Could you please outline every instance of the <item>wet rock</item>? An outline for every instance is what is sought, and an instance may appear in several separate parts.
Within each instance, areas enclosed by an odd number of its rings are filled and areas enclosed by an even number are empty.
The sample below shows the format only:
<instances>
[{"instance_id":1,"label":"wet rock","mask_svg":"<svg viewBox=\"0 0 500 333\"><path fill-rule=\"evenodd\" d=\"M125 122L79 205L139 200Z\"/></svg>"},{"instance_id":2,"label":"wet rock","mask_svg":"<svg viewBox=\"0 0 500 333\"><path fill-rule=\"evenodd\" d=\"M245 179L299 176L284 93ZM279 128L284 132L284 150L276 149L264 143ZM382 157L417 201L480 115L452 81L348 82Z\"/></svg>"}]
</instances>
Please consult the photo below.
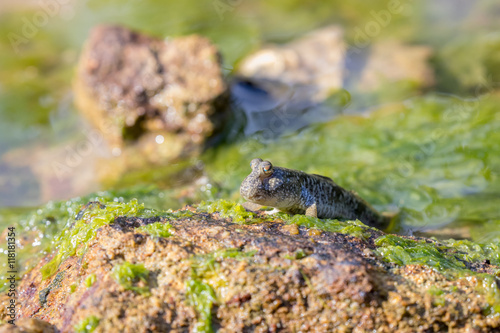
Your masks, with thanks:
<instances>
[{"instance_id":1,"label":"wet rock","mask_svg":"<svg viewBox=\"0 0 500 333\"><path fill-rule=\"evenodd\" d=\"M303 226L297 226L296 232L291 233L285 222L262 215L252 217L244 224L235 223L222 212L211 213L188 207L185 211L169 217L164 214L146 218L121 216L98 229L83 255L70 257L61 263L57 273L42 281L40 268L51 259L50 254L23 277L19 287L19 317L44 319L63 332L70 332L83 323L96 326L95 332L185 332L213 327L220 332L276 331L291 332L298 331L317 332L350 330L389 332L467 330L495 331L500 325L498 316L488 316L488 296L477 289L481 284L479 275L451 281L435 270L419 265L399 266L385 262L376 253L375 239L385 234L377 230L366 228L354 235L326 231L314 232ZM140 279L129 278L130 284L116 278L117 267L129 263L133 269L147 273ZM154 223L169 224L169 236L159 237L148 234L143 228ZM487 263L470 268L480 273L491 273L498 268ZM102 206L88 204L88 209Z\"/></svg>"},{"instance_id":2,"label":"wet rock","mask_svg":"<svg viewBox=\"0 0 500 333\"><path fill-rule=\"evenodd\" d=\"M101 133L109 144L114 154L119 155L124 147L136 144L149 147L147 151L142 157L151 158L155 161L168 161L176 158L195 155L201 151L209 138L213 136L221 127L225 119L226 85L221 74L220 58L217 49L205 38L195 35L163 40L154 38L116 26L99 26L93 29L80 58L74 86L76 103L80 110ZM141 146L136 151L145 151Z\"/></svg>"}]
</instances>

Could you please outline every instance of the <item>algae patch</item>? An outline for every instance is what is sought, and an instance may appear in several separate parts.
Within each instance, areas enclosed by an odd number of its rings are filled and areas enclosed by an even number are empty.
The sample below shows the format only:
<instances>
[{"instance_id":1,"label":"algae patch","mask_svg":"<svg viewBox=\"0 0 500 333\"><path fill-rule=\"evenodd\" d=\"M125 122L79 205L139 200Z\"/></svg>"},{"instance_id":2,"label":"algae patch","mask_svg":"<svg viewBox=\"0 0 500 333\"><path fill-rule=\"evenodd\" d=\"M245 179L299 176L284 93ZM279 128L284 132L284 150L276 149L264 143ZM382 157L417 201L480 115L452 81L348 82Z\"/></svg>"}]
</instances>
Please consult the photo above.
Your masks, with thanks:
<instances>
[{"instance_id":1,"label":"algae patch","mask_svg":"<svg viewBox=\"0 0 500 333\"><path fill-rule=\"evenodd\" d=\"M196 326L195 331L200 332L213 332L212 323L212 317L211 312L213 304L216 302L217 298L214 291L211 286L197 279L189 279L186 283L186 293L189 304L194 307L199 317Z\"/></svg>"},{"instance_id":2,"label":"algae patch","mask_svg":"<svg viewBox=\"0 0 500 333\"><path fill-rule=\"evenodd\" d=\"M241 252L239 249L225 249L202 255L195 256L191 258L191 276L186 282L186 296L189 304L195 308L198 315L198 320L195 330L198 332L213 332L212 323L212 317L211 313L213 305L217 303L217 290L225 286L227 282L224 277L219 274L220 263L223 259L230 258L237 260L245 260L253 257L256 251Z\"/></svg>"},{"instance_id":3,"label":"algae patch","mask_svg":"<svg viewBox=\"0 0 500 333\"><path fill-rule=\"evenodd\" d=\"M321 219L298 214L296 215L290 215L280 212L274 215L268 215L264 217L258 217L257 214L247 211L241 204L223 199L218 200L202 202L197 206L198 211L210 213L218 212L222 218L231 218L233 222L241 224L249 224L267 221L272 221L278 218L290 224L323 230L323 231L336 232L347 234L363 239L369 238L370 234L367 230L372 229L358 220L341 222L337 220Z\"/></svg>"},{"instance_id":4,"label":"algae patch","mask_svg":"<svg viewBox=\"0 0 500 333\"><path fill-rule=\"evenodd\" d=\"M324 231L340 233L353 236L363 240L369 238L370 234L369 229L374 229L367 226L358 220L354 221L342 221L327 219L322 219L298 214L290 216L290 215L283 213L277 213L283 220L289 224L294 224L298 226L303 226L309 228L319 229Z\"/></svg>"},{"instance_id":5,"label":"algae patch","mask_svg":"<svg viewBox=\"0 0 500 333\"><path fill-rule=\"evenodd\" d=\"M129 202L109 201L104 201L86 205L82 211L76 215L69 227L63 229L58 236L54 236L53 247L59 251L52 260L41 268L43 280L56 272L61 262L71 256L76 254L80 255L84 253L87 248L88 243L95 235L97 229L114 221L117 216L139 216L148 217L153 216L156 212L152 210L144 208L144 204L139 204L136 198Z\"/></svg>"},{"instance_id":6,"label":"algae patch","mask_svg":"<svg viewBox=\"0 0 500 333\"><path fill-rule=\"evenodd\" d=\"M113 267L112 271L112 275L115 280L122 286L127 290L131 290L140 294L146 296L150 294L148 283L149 271L145 268L143 264L134 264L127 262L122 263L124 264L117 265Z\"/></svg>"},{"instance_id":7,"label":"algae patch","mask_svg":"<svg viewBox=\"0 0 500 333\"><path fill-rule=\"evenodd\" d=\"M498 244L480 244L465 240L428 241L408 239L394 235L384 235L377 238L374 242L377 247L375 252L386 261L400 265L419 264L434 268L441 272L447 273L452 272L456 273L461 271L472 272L467 265L482 263L486 261L497 266L500 264L500 248Z\"/></svg>"},{"instance_id":8,"label":"algae patch","mask_svg":"<svg viewBox=\"0 0 500 333\"><path fill-rule=\"evenodd\" d=\"M146 233L154 237L159 238L166 238L171 236L172 235L170 231L171 231L172 227L168 222L163 223L161 222L156 222L154 223L139 227L136 230L145 232Z\"/></svg>"},{"instance_id":9,"label":"algae patch","mask_svg":"<svg viewBox=\"0 0 500 333\"><path fill-rule=\"evenodd\" d=\"M236 223L242 224L247 223L249 219L253 219L257 216L255 214L246 210L241 204L222 199L212 201L202 201L198 206L199 211L205 211L209 213L213 213L218 212L222 218L230 218Z\"/></svg>"},{"instance_id":10,"label":"algae patch","mask_svg":"<svg viewBox=\"0 0 500 333\"><path fill-rule=\"evenodd\" d=\"M87 317L81 321L81 322L74 326L74 329L75 333L90 333L94 331L97 327L99 325L100 319L97 317L92 315Z\"/></svg>"},{"instance_id":11,"label":"algae patch","mask_svg":"<svg viewBox=\"0 0 500 333\"><path fill-rule=\"evenodd\" d=\"M89 288L95 283L96 279L96 275L94 274L90 274L85 280L85 285L88 289Z\"/></svg>"},{"instance_id":12,"label":"algae patch","mask_svg":"<svg viewBox=\"0 0 500 333\"><path fill-rule=\"evenodd\" d=\"M478 273L469 268L473 265L486 261L498 265L499 248L497 244L489 244L483 245L464 240L459 241L453 240L434 242L418 241L404 238L393 235L385 235L374 240L377 247L374 251L376 255L380 256L384 261L396 264L402 266L414 264L427 266L436 270L443 274L447 279L452 280L464 278L475 282L475 290L484 296L490 307L483 309L489 313L500 313L500 291L497 278L493 275L485 273ZM433 295L440 294L434 290L428 290ZM497 267L495 275L497 275L500 271ZM441 300L437 297L437 301Z\"/></svg>"},{"instance_id":13,"label":"algae patch","mask_svg":"<svg viewBox=\"0 0 500 333\"><path fill-rule=\"evenodd\" d=\"M428 243L424 241L418 241L407 239L392 235L384 235L375 240L376 249L375 252L386 261L402 266L414 264L421 265L425 265L429 267L434 268L442 272L448 269L461 270L466 268L465 264L453 255L446 255L444 251L439 251L438 246L434 243Z\"/></svg>"}]
</instances>

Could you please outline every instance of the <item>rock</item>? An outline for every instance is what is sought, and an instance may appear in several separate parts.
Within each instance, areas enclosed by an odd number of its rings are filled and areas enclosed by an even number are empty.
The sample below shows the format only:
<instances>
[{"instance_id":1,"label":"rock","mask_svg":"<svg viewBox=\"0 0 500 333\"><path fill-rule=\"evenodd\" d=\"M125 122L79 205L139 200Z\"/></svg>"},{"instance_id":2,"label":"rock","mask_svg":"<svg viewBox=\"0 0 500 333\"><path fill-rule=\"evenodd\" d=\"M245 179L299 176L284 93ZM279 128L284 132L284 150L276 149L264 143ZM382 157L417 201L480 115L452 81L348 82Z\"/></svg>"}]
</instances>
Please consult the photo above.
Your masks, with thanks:
<instances>
[{"instance_id":1,"label":"rock","mask_svg":"<svg viewBox=\"0 0 500 333\"><path fill-rule=\"evenodd\" d=\"M219 54L216 48L205 38L196 35L162 40L143 35L118 26L99 26L93 29L80 58L74 85L76 104L93 125L100 130L115 155L119 155L125 146L130 146L139 141L141 145L147 145L155 149L144 156L155 161L168 161L176 158L196 155L202 150L208 139L220 129L226 116L225 107L227 100L226 85L222 77Z\"/></svg>"},{"instance_id":2,"label":"rock","mask_svg":"<svg viewBox=\"0 0 500 333\"><path fill-rule=\"evenodd\" d=\"M366 64L362 70L360 79L357 87L362 91L374 91L382 87L387 84L396 84L402 82L409 82L420 89L432 86L435 81L433 72L429 65L429 61L432 54L432 50L429 46L405 45L400 42L388 40L374 43L370 50Z\"/></svg>"},{"instance_id":3,"label":"rock","mask_svg":"<svg viewBox=\"0 0 500 333\"><path fill-rule=\"evenodd\" d=\"M63 332L72 332L74 328L89 325L96 328L94 332L151 332L207 330L212 326L219 332L305 331L310 332L341 331L368 331L393 332L454 330L494 332L500 325L500 317L490 314L495 308L495 292L486 288L496 288L494 273L499 268L488 261L464 261L466 269L458 278L450 278L449 271L437 269L450 265L461 265L463 256L448 245L421 238L390 236L356 222L342 222L314 219L301 216L276 218L248 213L239 205L222 201L173 213L159 212L140 217L142 207L131 204L111 203L112 210L108 212L102 204L87 205L81 226L85 228L101 215L107 216L121 207L139 216L118 214L107 224L100 224L90 233L95 234L84 246L83 256L70 256L63 260L56 272L46 280L42 280L41 267L52 259L52 254L46 257L24 276L19 286L19 317L44 319ZM399 258L415 258L408 265L394 264ZM423 248L423 252L405 252L405 248ZM320 233L302 224L324 229Z\"/></svg>"},{"instance_id":4,"label":"rock","mask_svg":"<svg viewBox=\"0 0 500 333\"><path fill-rule=\"evenodd\" d=\"M338 26L330 26L312 32L298 39L285 44L268 46L244 58L237 69L238 78L232 83L231 90L234 98L245 113L247 122L244 133L248 135L262 131L264 137L272 137L287 131L294 131L313 123L325 122L344 112L358 113L374 104L392 102L407 98L434 84L434 74L429 64L432 50L429 46L406 45L396 41L376 41L369 47L363 48L349 47L344 38L343 30ZM356 104L346 111L352 102Z\"/></svg>"},{"instance_id":5,"label":"rock","mask_svg":"<svg viewBox=\"0 0 500 333\"><path fill-rule=\"evenodd\" d=\"M296 40L283 45L270 45L244 58L237 68L237 77L233 82L231 88L232 95L237 104L242 108L246 115L245 134L249 135L258 132L262 132L263 137L267 138L279 135L287 131L291 132L313 123L327 121L340 112L345 103L324 107L319 104L329 97L335 94L342 94L341 89L343 85L345 45L343 39L343 30L337 26L330 26L311 32ZM346 96L341 96L340 100L344 100Z\"/></svg>"},{"instance_id":6,"label":"rock","mask_svg":"<svg viewBox=\"0 0 500 333\"><path fill-rule=\"evenodd\" d=\"M314 101L321 101L336 90L342 88L344 66L345 44L343 38L343 29L337 26L331 26L311 32L299 39L281 46L270 45L244 58L238 68L238 74L246 78L251 78L258 81L267 80L285 83L292 87L309 86Z\"/></svg>"},{"instance_id":7,"label":"rock","mask_svg":"<svg viewBox=\"0 0 500 333\"><path fill-rule=\"evenodd\" d=\"M15 325L8 324L4 324L0 326L0 333L55 333L56 331L53 325L50 324L45 321L34 318L23 318L15 321Z\"/></svg>"}]
</instances>

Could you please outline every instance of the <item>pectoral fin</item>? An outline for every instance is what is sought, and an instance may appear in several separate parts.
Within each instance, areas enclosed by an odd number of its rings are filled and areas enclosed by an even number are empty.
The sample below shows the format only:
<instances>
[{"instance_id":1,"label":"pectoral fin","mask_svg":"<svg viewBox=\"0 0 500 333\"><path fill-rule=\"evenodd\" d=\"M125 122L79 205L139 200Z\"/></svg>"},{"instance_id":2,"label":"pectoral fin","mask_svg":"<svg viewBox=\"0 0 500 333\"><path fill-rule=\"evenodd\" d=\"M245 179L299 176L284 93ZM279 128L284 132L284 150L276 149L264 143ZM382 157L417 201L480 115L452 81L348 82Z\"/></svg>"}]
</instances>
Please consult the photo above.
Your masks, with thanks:
<instances>
[{"instance_id":1,"label":"pectoral fin","mask_svg":"<svg viewBox=\"0 0 500 333\"><path fill-rule=\"evenodd\" d=\"M306 210L305 215L317 218L317 207L316 203L311 204Z\"/></svg>"},{"instance_id":2,"label":"pectoral fin","mask_svg":"<svg viewBox=\"0 0 500 333\"><path fill-rule=\"evenodd\" d=\"M264 207L264 206L251 202L247 202L249 201L242 203L242 205L247 211L256 212L260 210L260 209Z\"/></svg>"}]
</instances>

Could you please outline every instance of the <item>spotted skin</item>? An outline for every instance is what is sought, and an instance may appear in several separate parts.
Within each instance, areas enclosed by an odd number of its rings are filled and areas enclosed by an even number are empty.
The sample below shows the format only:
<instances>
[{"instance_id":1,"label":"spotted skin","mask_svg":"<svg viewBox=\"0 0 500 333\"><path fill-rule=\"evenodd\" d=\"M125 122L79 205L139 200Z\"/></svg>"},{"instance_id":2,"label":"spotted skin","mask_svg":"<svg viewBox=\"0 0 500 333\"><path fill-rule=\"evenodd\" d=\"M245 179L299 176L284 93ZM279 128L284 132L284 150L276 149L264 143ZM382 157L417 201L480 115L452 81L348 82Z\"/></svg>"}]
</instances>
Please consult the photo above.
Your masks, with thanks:
<instances>
[{"instance_id":1,"label":"spotted skin","mask_svg":"<svg viewBox=\"0 0 500 333\"><path fill-rule=\"evenodd\" d=\"M246 200L257 205L274 207L284 212L292 214L302 214L319 218L359 220L368 225L382 229L389 224L390 218L379 213L355 193L344 189L333 182L330 178L314 174L310 174L300 171L274 166L268 161L260 159L254 159L251 163L252 171L243 181L240 188L240 193Z\"/></svg>"}]
</instances>

